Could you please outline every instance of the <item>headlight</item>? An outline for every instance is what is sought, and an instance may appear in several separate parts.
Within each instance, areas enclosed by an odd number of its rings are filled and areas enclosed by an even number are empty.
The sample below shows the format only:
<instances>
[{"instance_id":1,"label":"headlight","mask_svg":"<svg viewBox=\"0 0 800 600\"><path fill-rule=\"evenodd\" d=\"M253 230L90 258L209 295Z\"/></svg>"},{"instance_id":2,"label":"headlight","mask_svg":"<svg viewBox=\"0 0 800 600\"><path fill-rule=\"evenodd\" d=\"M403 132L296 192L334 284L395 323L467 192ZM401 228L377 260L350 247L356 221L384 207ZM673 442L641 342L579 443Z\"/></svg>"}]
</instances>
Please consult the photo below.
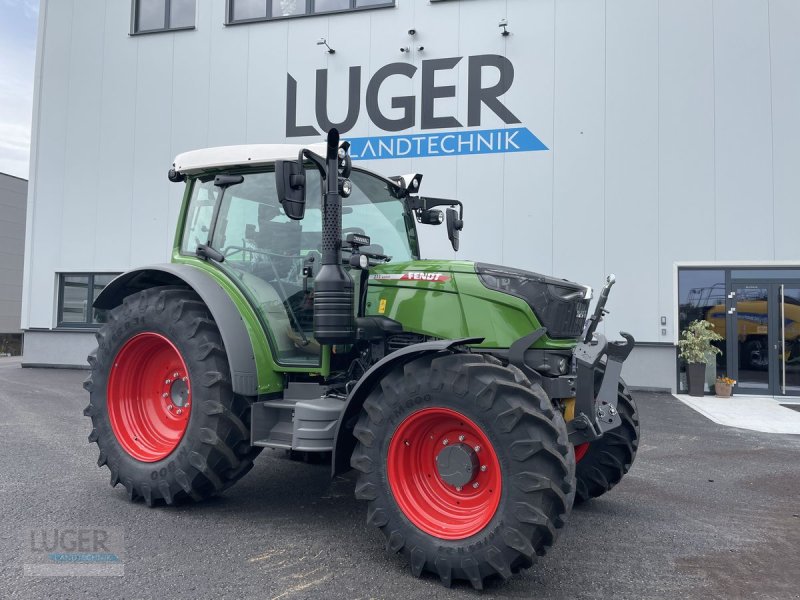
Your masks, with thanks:
<instances>
[{"instance_id":1,"label":"headlight","mask_svg":"<svg viewBox=\"0 0 800 600\"><path fill-rule=\"evenodd\" d=\"M352 192L352 183L349 179L339 177L339 192L342 198L346 198L350 196Z\"/></svg>"},{"instance_id":2,"label":"headlight","mask_svg":"<svg viewBox=\"0 0 800 600\"><path fill-rule=\"evenodd\" d=\"M516 269L478 263L475 270L483 284L488 288L521 298L530 306L541 325L546 327L551 338L575 338L581 335L588 312L589 303L587 287L564 280Z\"/></svg>"}]
</instances>

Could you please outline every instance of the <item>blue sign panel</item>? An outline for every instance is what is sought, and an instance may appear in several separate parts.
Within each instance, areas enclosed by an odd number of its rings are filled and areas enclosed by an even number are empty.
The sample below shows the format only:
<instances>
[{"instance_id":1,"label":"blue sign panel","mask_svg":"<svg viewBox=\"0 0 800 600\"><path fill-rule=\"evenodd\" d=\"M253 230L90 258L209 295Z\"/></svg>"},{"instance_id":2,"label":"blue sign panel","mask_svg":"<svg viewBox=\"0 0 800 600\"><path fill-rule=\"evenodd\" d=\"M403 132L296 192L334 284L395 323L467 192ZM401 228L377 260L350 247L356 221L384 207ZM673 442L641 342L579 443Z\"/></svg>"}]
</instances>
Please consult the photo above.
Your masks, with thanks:
<instances>
[{"instance_id":1,"label":"blue sign panel","mask_svg":"<svg viewBox=\"0 0 800 600\"><path fill-rule=\"evenodd\" d=\"M352 159L373 160L403 158L417 158L483 154L542 151L549 150L528 128L512 128L506 129L450 131L446 132L358 138L350 138Z\"/></svg>"}]
</instances>

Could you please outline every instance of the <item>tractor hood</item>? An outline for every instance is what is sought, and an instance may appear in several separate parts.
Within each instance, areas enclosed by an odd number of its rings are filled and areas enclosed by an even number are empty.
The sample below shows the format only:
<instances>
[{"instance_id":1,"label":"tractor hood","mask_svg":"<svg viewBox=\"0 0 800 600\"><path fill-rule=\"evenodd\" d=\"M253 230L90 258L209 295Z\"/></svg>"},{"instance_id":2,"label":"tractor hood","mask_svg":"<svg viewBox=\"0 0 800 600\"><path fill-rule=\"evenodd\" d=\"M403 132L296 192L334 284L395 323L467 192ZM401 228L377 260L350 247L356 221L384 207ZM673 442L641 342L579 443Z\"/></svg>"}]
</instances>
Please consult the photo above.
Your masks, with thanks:
<instances>
[{"instance_id":1,"label":"tractor hood","mask_svg":"<svg viewBox=\"0 0 800 600\"><path fill-rule=\"evenodd\" d=\"M401 263L380 265L372 268L370 272L369 281L370 285L409 287L434 290L444 292L457 292L456 277L458 273L475 275L475 262L465 261L427 260L415 260Z\"/></svg>"},{"instance_id":2,"label":"tractor hood","mask_svg":"<svg viewBox=\"0 0 800 600\"><path fill-rule=\"evenodd\" d=\"M370 269L366 314L383 315L401 322L407 331L444 339L463 337L483 337L485 347L505 348L518 339L543 326L547 328L549 339L573 342L581 334L586 319L591 291L586 286L522 270L467 261L419 260L401 263L381 265Z\"/></svg>"}]
</instances>

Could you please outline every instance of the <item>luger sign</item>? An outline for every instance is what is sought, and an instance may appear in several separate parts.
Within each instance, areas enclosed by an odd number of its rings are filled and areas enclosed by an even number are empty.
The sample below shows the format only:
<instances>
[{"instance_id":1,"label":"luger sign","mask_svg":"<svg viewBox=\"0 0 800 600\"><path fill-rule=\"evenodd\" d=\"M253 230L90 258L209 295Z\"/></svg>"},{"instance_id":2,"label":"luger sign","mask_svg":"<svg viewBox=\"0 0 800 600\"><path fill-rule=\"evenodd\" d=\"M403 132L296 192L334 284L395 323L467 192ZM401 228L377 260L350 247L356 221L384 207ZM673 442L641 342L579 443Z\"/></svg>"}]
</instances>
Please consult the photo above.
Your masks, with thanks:
<instances>
[{"instance_id":1,"label":"luger sign","mask_svg":"<svg viewBox=\"0 0 800 600\"><path fill-rule=\"evenodd\" d=\"M455 85L437 86L435 82L437 72L451 70L462 61L463 57L423 60L420 68L410 63L391 63L380 68L367 83L364 103L370 121L381 130L392 133L418 128L422 133L350 139L352 157L363 159L404 158L546 150L546 146L527 128L519 127L496 129L466 129L480 127L484 105L507 125L517 125L521 122L500 99L512 87L514 80L514 65L504 56L487 54L467 57L467 123L463 124L455 116L435 114L435 99L455 97L458 90ZM354 66L349 69L347 113L342 121L334 122L330 117L328 105L328 69L321 69L316 72L315 109L316 124L322 132L334 127L344 134L353 129L361 116L362 104L362 66ZM391 99L391 115L378 102L380 89L390 77L414 78L419 70L421 78L421 91L419 102L416 96L398 96ZM287 74L286 137L319 136L320 132L314 125L298 124L297 105L298 83L296 79ZM486 71L493 70L494 85L484 85Z\"/></svg>"}]
</instances>

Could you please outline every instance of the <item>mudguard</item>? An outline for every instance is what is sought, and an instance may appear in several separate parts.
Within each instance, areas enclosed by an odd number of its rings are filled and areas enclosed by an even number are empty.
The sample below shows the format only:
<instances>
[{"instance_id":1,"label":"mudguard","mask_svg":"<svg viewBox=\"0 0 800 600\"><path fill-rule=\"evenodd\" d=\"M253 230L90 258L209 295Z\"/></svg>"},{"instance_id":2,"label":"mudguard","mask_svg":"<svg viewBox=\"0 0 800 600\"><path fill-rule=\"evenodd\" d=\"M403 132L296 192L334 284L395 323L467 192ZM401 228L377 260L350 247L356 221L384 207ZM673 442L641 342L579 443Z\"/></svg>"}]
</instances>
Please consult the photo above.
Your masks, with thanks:
<instances>
[{"instance_id":1,"label":"mudguard","mask_svg":"<svg viewBox=\"0 0 800 600\"><path fill-rule=\"evenodd\" d=\"M332 462L332 477L344 472L350 469L349 461L356 444L356 440L352 433L364 402L369 394L387 372L396 367L427 354L431 354L447 350L455 346L481 343L484 338L466 338L455 340L439 340L414 344L393 352L374 364L357 383L348 395L345 406L335 432Z\"/></svg>"},{"instance_id":2,"label":"mudguard","mask_svg":"<svg viewBox=\"0 0 800 600\"><path fill-rule=\"evenodd\" d=\"M221 288L217 282L202 270L189 265L173 264L156 264L129 271L120 275L107 285L92 305L99 309L111 309L121 304L125 297L152 287L166 285L182 285L193 289L207 306L219 328L228 358L232 379L233 392L241 395L254 396L258 395L258 381L256 364L250 337L237 308L230 296Z\"/></svg>"}]
</instances>

